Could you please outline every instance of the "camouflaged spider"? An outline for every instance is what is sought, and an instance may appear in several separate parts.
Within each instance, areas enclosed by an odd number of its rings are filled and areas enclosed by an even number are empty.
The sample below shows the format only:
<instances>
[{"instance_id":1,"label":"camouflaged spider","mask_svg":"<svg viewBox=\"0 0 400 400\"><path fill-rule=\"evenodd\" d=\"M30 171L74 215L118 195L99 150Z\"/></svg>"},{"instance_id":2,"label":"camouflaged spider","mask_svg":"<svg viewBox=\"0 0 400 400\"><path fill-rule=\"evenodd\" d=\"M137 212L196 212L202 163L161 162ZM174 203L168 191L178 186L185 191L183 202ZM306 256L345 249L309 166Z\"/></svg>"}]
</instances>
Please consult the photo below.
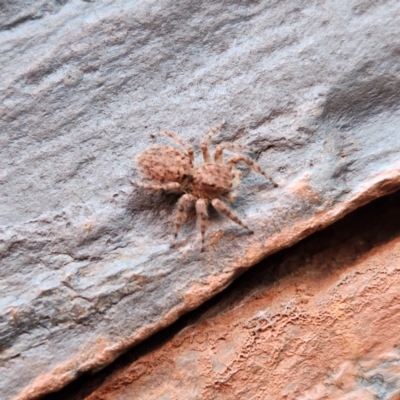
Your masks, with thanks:
<instances>
[{"instance_id":1,"label":"camouflaged spider","mask_svg":"<svg viewBox=\"0 0 400 400\"><path fill-rule=\"evenodd\" d=\"M210 203L219 212L225 215L244 228L253 233L219 198L223 197L232 203L236 195L236 188L240 185L241 173L235 166L240 162L244 162L255 171L263 175L272 182L274 186L278 186L261 168L246 155L239 153L234 154L224 166L222 162L223 150L254 150L248 146L223 142L217 146L214 157L215 163L210 162L210 156L208 148L208 144L213 135L223 127L225 120L210 130L201 142L201 146L204 163L198 166L194 166L194 151L190 145L170 131L163 131L152 134L152 137L163 135L170 137L177 142L185 149L187 153L170 146L159 146L151 148L137 156L135 160L142 174L150 183L137 182L132 180L132 184L141 188L157 191L184 193L182 197L178 200L174 231L174 237L171 247L175 243L180 227L187 217L186 211L188 206L195 203L201 231L202 239L201 251L204 251L205 232L207 217L207 209Z\"/></svg>"}]
</instances>

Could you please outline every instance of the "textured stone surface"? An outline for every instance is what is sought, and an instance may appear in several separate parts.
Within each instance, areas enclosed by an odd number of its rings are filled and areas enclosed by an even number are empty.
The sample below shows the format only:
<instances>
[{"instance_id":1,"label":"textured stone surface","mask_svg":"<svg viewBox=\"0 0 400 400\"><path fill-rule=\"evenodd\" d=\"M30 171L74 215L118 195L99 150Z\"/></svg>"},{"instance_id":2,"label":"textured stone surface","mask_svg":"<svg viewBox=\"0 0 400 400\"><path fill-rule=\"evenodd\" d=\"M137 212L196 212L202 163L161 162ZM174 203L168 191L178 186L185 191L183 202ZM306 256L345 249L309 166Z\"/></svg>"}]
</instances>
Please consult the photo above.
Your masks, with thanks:
<instances>
[{"instance_id":1,"label":"textured stone surface","mask_svg":"<svg viewBox=\"0 0 400 400\"><path fill-rule=\"evenodd\" d=\"M398 327L400 310L400 191L358 210L322 232L317 233L292 248L269 257L240 278L227 290L177 323L133 349L110 367L93 377L84 377L61 392L48 396L45 400L87 400L230 399L351 400L398 400L400 396L400 333Z\"/></svg>"},{"instance_id":2,"label":"textured stone surface","mask_svg":"<svg viewBox=\"0 0 400 400\"><path fill-rule=\"evenodd\" d=\"M86 370L100 368L126 350L223 289L235 277L267 255L292 244L374 198L397 189L400 181L400 112L398 107L400 98L400 4L396 1L350 1L340 5L333 1L259 1L195 2L187 1L72 1L3 2L2 7L0 43L0 126L1 130L0 207L0 398L28 399L60 388ZM261 177L245 171L240 194L233 208L256 233L250 237L232 223L212 214L207 253L199 254L199 236L193 222L186 225L177 250L169 249L171 228L170 217L177 198L132 191L128 179L139 178L132 159L151 145L149 134L160 129L172 129L194 144L198 156L201 135L224 117L229 123L213 143L226 140L259 147L258 162L281 186L275 190Z\"/></svg>"}]
</instances>

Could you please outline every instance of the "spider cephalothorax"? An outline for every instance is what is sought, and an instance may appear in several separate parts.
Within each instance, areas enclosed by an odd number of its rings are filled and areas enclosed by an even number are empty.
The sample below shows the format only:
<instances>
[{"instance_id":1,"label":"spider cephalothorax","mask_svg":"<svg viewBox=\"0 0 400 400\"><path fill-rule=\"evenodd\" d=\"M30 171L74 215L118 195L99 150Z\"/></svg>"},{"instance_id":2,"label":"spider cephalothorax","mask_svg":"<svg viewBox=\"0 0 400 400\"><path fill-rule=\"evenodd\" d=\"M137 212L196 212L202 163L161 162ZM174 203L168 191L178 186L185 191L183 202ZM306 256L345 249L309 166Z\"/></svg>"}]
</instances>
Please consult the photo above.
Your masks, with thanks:
<instances>
[{"instance_id":1,"label":"spider cephalothorax","mask_svg":"<svg viewBox=\"0 0 400 400\"><path fill-rule=\"evenodd\" d=\"M253 170L263 175L277 187L276 183L253 161L243 153L236 153L224 165L222 161L223 150L252 150L250 147L232 143L222 143L217 146L214 157L215 162L210 162L210 156L208 148L208 143L211 138L223 125L225 121L221 123L208 132L201 142L204 164L194 166L194 152L190 145L170 131L163 131L155 133L151 136L164 135L170 137L181 145L187 153L170 146L159 146L152 148L137 156L135 160L143 176L149 183L130 181L135 185L141 188L156 191L162 191L180 193L184 193L178 201L174 232L174 244L181 225L186 220L186 211L189 205L196 203L196 210L200 224L202 239L202 251L204 250L205 232L207 217L207 209L210 203L215 209L246 229L252 232L220 199L223 198L233 202L236 195L236 189L240 183L241 173L236 167L239 162L243 162L250 166Z\"/></svg>"}]
</instances>

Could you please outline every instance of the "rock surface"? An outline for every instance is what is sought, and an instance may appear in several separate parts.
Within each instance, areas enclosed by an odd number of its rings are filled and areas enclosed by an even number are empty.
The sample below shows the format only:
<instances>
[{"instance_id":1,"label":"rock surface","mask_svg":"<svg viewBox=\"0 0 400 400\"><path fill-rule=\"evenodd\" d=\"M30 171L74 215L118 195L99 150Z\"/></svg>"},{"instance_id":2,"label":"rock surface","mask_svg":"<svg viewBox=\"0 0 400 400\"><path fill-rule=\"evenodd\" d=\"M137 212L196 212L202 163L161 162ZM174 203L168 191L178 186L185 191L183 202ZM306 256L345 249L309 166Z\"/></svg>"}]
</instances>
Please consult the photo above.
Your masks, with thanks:
<instances>
[{"instance_id":1,"label":"rock surface","mask_svg":"<svg viewBox=\"0 0 400 400\"><path fill-rule=\"evenodd\" d=\"M364 207L323 231L315 234L293 247L268 258L242 276L229 288L189 315L130 351L114 364L92 377L85 376L59 393L47 396L44 400L123 400L235 399L358 400L364 399L398 400L400 396L400 334L398 327L400 310L400 191Z\"/></svg>"},{"instance_id":2,"label":"rock surface","mask_svg":"<svg viewBox=\"0 0 400 400\"><path fill-rule=\"evenodd\" d=\"M0 125L1 129L0 208L0 399L31 399L64 386L84 371L101 368L127 349L213 296L254 263L337 220L350 211L400 186L400 73L400 2L352 0L341 5L334 1L288 1L166 2L126 0L3 2L0 23ZM198 158L200 137L224 117L229 123L213 142L232 141L258 147L257 162L281 185L276 190L259 176L244 169L244 179L233 209L256 233L251 237L231 222L211 214L207 253L199 253L199 235L192 220L183 228L178 248L170 250L171 216L177 197L152 195L130 188L129 179L140 179L132 159L153 144L149 134L160 129L171 129L193 144Z\"/></svg>"}]
</instances>

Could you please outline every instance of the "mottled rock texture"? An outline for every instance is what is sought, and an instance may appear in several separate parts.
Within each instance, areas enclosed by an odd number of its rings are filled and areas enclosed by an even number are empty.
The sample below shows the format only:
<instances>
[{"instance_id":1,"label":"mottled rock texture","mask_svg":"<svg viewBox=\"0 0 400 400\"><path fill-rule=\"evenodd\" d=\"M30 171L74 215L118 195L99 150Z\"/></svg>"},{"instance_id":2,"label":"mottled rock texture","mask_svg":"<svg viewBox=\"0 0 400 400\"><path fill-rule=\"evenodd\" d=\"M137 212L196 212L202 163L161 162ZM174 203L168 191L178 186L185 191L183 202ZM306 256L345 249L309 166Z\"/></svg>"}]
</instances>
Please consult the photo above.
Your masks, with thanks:
<instances>
[{"instance_id":1,"label":"mottled rock texture","mask_svg":"<svg viewBox=\"0 0 400 400\"><path fill-rule=\"evenodd\" d=\"M43 400L178 400L182 399L221 400L251 399L324 400L400 400L400 333L398 327L400 310L400 191L364 207L323 231L315 234L293 247L268 258L242 276L229 288L189 315L130 351L114 364L93 377L85 376L59 393L48 396Z\"/></svg>"},{"instance_id":2,"label":"mottled rock texture","mask_svg":"<svg viewBox=\"0 0 400 400\"><path fill-rule=\"evenodd\" d=\"M292 244L375 198L398 189L400 181L400 34L400 3L396 1L224 1L153 1L149 0L45 1L8 1L1 3L0 32L0 189L0 399L30 399L62 387L85 371L103 367L128 349L223 289L237 276L266 256ZM129 179L140 179L132 159L153 144L149 134L160 129L172 129L193 144L199 157L199 142L206 131L223 118L229 123L213 142L233 141L259 148L256 160L281 186L276 190L261 176L245 171L239 196L232 207L255 232L251 237L233 223L211 213L207 253L199 253L199 236L192 218L184 228L177 249L170 249L171 216L177 197L152 195L130 188Z\"/></svg>"}]
</instances>

